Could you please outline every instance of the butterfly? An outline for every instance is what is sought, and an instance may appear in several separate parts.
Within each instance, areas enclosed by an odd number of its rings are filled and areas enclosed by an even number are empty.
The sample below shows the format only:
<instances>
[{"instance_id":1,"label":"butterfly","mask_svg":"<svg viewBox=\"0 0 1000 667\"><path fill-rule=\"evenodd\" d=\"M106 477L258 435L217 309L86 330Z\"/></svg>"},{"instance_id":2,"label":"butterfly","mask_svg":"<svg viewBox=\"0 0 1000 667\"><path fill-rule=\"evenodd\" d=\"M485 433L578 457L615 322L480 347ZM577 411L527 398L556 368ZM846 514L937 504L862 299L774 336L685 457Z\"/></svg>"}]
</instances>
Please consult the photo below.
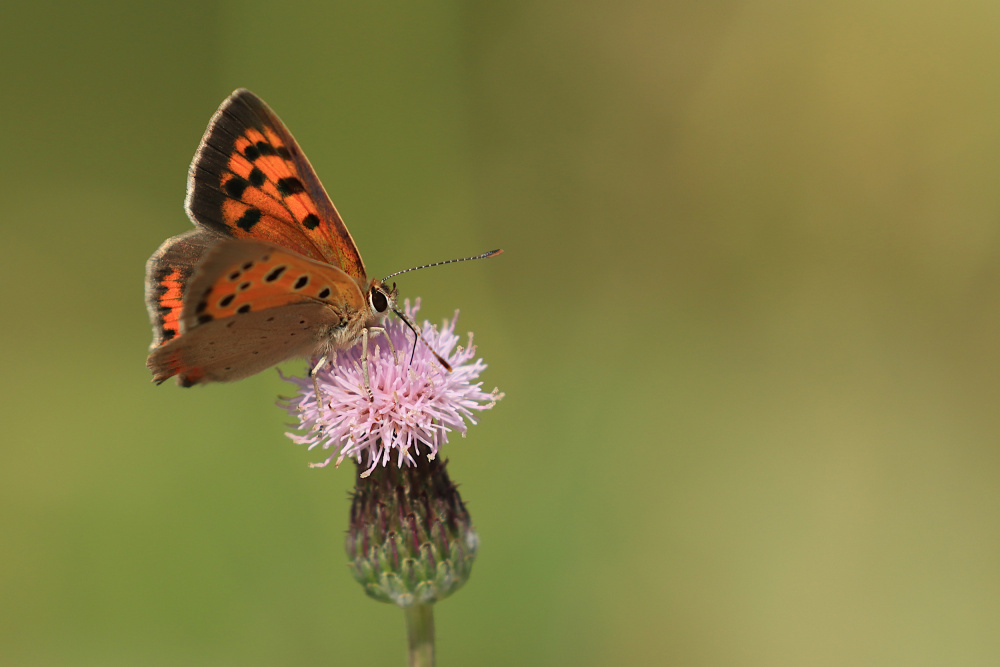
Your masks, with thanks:
<instances>
[{"instance_id":1,"label":"butterfly","mask_svg":"<svg viewBox=\"0 0 1000 667\"><path fill-rule=\"evenodd\" d=\"M368 276L355 242L301 149L281 120L257 95L241 88L228 97L211 118L189 170L185 209L196 229L166 240L147 262L145 296L154 336L146 363L158 385L173 376L181 386L239 380L296 357L320 357L312 375L338 351L362 340L366 359L369 336L385 331L377 326L389 311L396 311L397 289ZM367 365L362 364L369 397Z\"/></svg>"}]
</instances>

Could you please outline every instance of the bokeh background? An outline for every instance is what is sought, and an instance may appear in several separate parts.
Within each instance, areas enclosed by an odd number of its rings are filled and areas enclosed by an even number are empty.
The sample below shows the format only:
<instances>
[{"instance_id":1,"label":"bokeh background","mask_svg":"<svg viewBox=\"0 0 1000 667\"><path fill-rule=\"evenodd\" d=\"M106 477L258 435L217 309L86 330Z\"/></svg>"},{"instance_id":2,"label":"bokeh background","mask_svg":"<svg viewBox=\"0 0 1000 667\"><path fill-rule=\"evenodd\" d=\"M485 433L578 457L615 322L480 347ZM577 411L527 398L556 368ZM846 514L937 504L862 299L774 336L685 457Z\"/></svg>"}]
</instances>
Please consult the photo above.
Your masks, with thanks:
<instances>
[{"instance_id":1,"label":"bokeh background","mask_svg":"<svg viewBox=\"0 0 1000 667\"><path fill-rule=\"evenodd\" d=\"M0 183L3 292L0 488L0 663L6 665L392 665L405 661L401 612L367 599L346 571L343 540L353 469L307 469L317 457L285 439L287 416L272 403L290 388L272 371L236 384L192 389L151 385L143 362L150 337L142 296L144 262L162 240L190 228L181 208L187 167L210 115L232 89L245 85L266 99L292 129L348 223L373 274L503 246L500 259L410 274L400 281L403 294L423 297L425 315L437 321L459 308L490 366L483 379L508 395L477 427L445 449L482 538L481 553L467 587L436 607L440 665L1000 665L1000 4L989 2L523 0L497 3L435 2L17 3L0 9Z\"/></svg>"}]
</instances>

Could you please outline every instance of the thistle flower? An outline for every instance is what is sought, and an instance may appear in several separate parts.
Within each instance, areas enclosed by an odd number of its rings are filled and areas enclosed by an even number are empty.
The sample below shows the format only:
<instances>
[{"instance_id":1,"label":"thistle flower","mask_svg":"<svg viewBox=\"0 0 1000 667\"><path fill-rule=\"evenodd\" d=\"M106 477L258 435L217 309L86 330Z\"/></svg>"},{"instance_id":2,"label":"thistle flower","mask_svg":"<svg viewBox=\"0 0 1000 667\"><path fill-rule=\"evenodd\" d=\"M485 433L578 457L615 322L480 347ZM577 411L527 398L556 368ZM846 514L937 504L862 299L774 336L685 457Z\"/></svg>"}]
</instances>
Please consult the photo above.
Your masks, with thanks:
<instances>
[{"instance_id":1,"label":"thistle flower","mask_svg":"<svg viewBox=\"0 0 1000 667\"><path fill-rule=\"evenodd\" d=\"M363 359L359 344L341 352L313 378L285 378L297 386L298 394L284 401L284 406L298 421L300 434L287 434L295 443L332 451L325 460L311 465L318 468L350 458L356 461L358 470L345 546L353 575L371 597L403 607L407 623L410 666L434 665L434 630L432 605L455 591L467 581L478 549L478 538L470 517L438 454L453 430L465 435L468 423L475 424L475 412L491 408L504 395L495 389L486 394L477 378L487 365L475 356L471 333L467 346L460 346L455 331L458 313L438 329L425 320L419 331L423 340L413 348L412 333L397 319L384 324L391 346L381 337L369 340L369 358ZM405 316L413 322L420 301L404 304ZM452 368L451 373L440 367L433 350L442 356ZM361 364L368 363L369 383L366 388Z\"/></svg>"},{"instance_id":2,"label":"thistle flower","mask_svg":"<svg viewBox=\"0 0 1000 667\"><path fill-rule=\"evenodd\" d=\"M481 358L473 361L476 351L470 335L467 346L460 346L455 330L458 314L456 310L455 316L438 328L425 321L419 331L427 343L418 342L413 350L413 333L396 317L384 323L386 333L399 357L398 363L382 335L372 338L369 343L370 397L364 386L360 345L338 352L336 358L315 374L320 396L318 401L312 378L285 377L299 389L297 395L285 401L284 406L299 422L300 434L286 434L295 443L334 451L325 459L310 466L323 467L335 460L337 466L347 457L367 465L360 476L367 477L379 465L413 466L419 454L433 460L452 430L466 436L467 423L476 424L474 412L492 408L503 395L496 389L489 393L482 391L482 382L474 382L487 366ZM407 300L404 306L405 313L412 322L419 309L419 298L413 305ZM437 351L454 369L449 373L439 366L431 349Z\"/></svg>"}]
</instances>

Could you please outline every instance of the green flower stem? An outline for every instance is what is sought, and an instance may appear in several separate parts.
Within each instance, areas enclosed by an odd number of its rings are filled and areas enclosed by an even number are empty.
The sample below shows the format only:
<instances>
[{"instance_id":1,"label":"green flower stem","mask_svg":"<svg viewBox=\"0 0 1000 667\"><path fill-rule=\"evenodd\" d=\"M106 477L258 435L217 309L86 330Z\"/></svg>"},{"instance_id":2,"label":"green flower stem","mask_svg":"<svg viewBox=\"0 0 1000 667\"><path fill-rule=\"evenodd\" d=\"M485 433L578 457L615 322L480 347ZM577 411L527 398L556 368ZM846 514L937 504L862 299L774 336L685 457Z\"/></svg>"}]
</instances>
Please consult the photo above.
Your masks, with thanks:
<instances>
[{"instance_id":1,"label":"green flower stem","mask_svg":"<svg viewBox=\"0 0 1000 667\"><path fill-rule=\"evenodd\" d=\"M414 604L403 609L406 618L408 641L409 667L434 667L434 633L433 608L431 604Z\"/></svg>"}]
</instances>

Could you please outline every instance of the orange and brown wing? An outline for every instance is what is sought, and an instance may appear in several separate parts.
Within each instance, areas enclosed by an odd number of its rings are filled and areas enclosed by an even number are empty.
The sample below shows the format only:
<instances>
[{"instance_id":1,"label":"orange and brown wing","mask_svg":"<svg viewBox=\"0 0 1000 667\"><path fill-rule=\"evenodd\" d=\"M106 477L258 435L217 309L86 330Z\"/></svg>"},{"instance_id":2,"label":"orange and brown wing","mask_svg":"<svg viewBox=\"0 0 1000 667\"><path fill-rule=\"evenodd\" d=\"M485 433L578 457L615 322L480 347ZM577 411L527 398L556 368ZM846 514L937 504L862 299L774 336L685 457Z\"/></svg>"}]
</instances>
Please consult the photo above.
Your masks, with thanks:
<instances>
[{"instance_id":1,"label":"orange and brown wing","mask_svg":"<svg viewBox=\"0 0 1000 667\"><path fill-rule=\"evenodd\" d=\"M177 329L181 335L164 341L150 353L147 363L158 383L176 375L183 386L215 381L232 381L254 374L285 360L319 353L367 312L364 293L356 280L338 268L267 243L246 240L225 239L216 241L203 255L187 285Z\"/></svg>"},{"instance_id":2,"label":"orange and brown wing","mask_svg":"<svg viewBox=\"0 0 1000 667\"><path fill-rule=\"evenodd\" d=\"M273 111L259 98L248 90L239 89L224 101L211 120L190 168L185 207L194 224L227 236L260 240L286 248L313 259L334 265L363 283L367 281L364 265L350 234L306 157L291 134Z\"/></svg>"}]
</instances>

